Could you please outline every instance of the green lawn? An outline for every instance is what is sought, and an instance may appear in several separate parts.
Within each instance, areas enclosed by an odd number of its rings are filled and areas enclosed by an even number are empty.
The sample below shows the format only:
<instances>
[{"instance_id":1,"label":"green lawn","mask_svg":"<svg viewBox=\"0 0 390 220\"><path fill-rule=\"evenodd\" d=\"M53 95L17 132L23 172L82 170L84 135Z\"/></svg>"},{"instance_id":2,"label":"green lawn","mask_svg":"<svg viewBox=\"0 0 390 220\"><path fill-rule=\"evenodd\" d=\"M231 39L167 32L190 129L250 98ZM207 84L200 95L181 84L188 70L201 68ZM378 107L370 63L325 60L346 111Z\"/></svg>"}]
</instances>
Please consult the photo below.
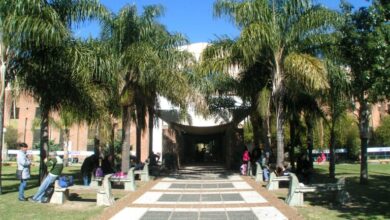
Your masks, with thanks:
<instances>
[{"instance_id":1,"label":"green lawn","mask_svg":"<svg viewBox=\"0 0 390 220\"><path fill-rule=\"evenodd\" d=\"M18 190L19 182L15 178L15 166L5 166L3 169L3 193L0 197L0 219L10 219L14 220L19 219L27 220L34 219L40 220L45 219L70 219L74 220L79 219L92 219L100 215L104 209L103 207L97 207L95 201L95 195L89 194L82 194L81 197L75 197L85 201L68 202L63 205L46 204L42 204L30 202L21 202L17 200L18 196ZM37 191L37 180L38 168L33 166L32 171L33 176L28 182L28 186L25 192L25 197L33 196ZM63 173L66 174L72 175L76 177L77 184L81 184L79 176L80 166L76 167L69 167L65 168ZM126 194L122 189L120 192L116 191L113 195L117 198L124 196Z\"/></svg>"},{"instance_id":2,"label":"green lawn","mask_svg":"<svg viewBox=\"0 0 390 220\"><path fill-rule=\"evenodd\" d=\"M350 196L350 202L343 207L334 204L328 195L305 194L305 201L307 206L298 208L298 211L307 219L324 219L328 220L333 219L390 219L390 164L369 164L369 184L365 186L359 184L359 180L360 164L340 164L336 166L337 178L346 177L346 189ZM315 168L316 172L313 176L313 182L326 182L330 181L327 176L328 172L328 165L316 165Z\"/></svg>"}]
</instances>

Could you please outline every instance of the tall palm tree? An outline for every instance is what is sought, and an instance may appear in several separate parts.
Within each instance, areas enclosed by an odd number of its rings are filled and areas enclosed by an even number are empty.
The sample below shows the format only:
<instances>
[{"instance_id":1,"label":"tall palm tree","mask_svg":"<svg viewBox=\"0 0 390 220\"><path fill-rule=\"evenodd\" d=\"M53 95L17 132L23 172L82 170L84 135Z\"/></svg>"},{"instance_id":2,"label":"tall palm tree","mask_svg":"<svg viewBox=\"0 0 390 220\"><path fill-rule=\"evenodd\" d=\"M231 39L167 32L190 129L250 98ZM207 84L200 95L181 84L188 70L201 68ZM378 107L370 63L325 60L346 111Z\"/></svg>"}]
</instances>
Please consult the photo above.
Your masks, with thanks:
<instances>
[{"instance_id":1,"label":"tall palm tree","mask_svg":"<svg viewBox=\"0 0 390 220\"><path fill-rule=\"evenodd\" d=\"M105 23L103 30L102 37L112 49L112 52L117 59L118 63L115 67L119 78L118 87L118 92L122 109L122 125L123 129L122 140L122 171L127 172L129 168L130 136L130 126L132 120L136 122L138 134L146 125L145 119L146 113L149 109L149 117L153 117L153 110L158 95L163 95L169 99L174 103L183 104L188 92L186 86L186 79L181 73L187 65L187 60L183 53L178 50L178 47L187 42L180 34L172 34L166 31L165 27L158 23L156 19L164 12L162 6L148 6L144 8L144 13L138 16L136 6L125 6L120 12L111 19ZM137 152L137 158L140 159L140 146L138 137Z\"/></svg>"},{"instance_id":2,"label":"tall palm tree","mask_svg":"<svg viewBox=\"0 0 390 220\"><path fill-rule=\"evenodd\" d=\"M83 59L78 59L82 53L78 48L78 44L72 39L71 26L80 22L98 17L103 17L107 16L107 11L98 1L94 0L71 1L62 0L44 1L27 1L36 6L30 10L23 10L18 14L28 17L33 17L38 24L47 20L58 25L60 30L55 29L43 30L44 34L49 35L53 32L57 38L53 41L57 44L44 43L38 34L37 37L25 38L29 36L30 30L24 26L14 26L15 29L22 29L21 34L14 36L21 46L16 59L16 67L19 72L18 77L23 81L24 89L32 92L39 102L42 110L41 119L41 160L40 177L42 178L44 170L43 160L48 147L47 143L48 139L48 118L50 110L56 110L60 109L61 105L73 103L72 99L76 99L78 103L82 98L78 97L83 89L75 80L84 79L86 77L74 77L78 72L78 62ZM70 89L75 89L73 95ZM35 30L32 24L33 32Z\"/></svg>"},{"instance_id":3,"label":"tall palm tree","mask_svg":"<svg viewBox=\"0 0 390 220\"><path fill-rule=\"evenodd\" d=\"M269 67L271 71L272 87L272 99L275 110L277 134L277 165L281 167L284 159L284 137L283 130L285 118L285 107L283 101L286 91L285 79L291 78L302 83L302 85L316 89L326 88L327 84L324 81L326 71L321 61L315 57L306 53L306 50L312 46L323 41L323 36L328 33L337 13L326 9L322 7L312 5L311 0L294 0L288 1L266 0L252 0L244 1L218 0L215 4L215 12L217 16L227 15L242 30L238 42L242 48L245 60L249 63L256 62L259 54L266 52L268 55Z\"/></svg>"},{"instance_id":4,"label":"tall palm tree","mask_svg":"<svg viewBox=\"0 0 390 220\"><path fill-rule=\"evenodd\" d=\"M350 78L345 70L339 65L335 61L328 60L327 63L329 88L326 92L327 92L325 101L329 109L329 116L328 123L330 127L330 141L329 146L330 150L329 157L330 155L329 164L329 178L335 178L335 153L337 137L336 134L336 126L339 122L343 114L347 110L350 97Z\"/></svg>"}]
</instances>

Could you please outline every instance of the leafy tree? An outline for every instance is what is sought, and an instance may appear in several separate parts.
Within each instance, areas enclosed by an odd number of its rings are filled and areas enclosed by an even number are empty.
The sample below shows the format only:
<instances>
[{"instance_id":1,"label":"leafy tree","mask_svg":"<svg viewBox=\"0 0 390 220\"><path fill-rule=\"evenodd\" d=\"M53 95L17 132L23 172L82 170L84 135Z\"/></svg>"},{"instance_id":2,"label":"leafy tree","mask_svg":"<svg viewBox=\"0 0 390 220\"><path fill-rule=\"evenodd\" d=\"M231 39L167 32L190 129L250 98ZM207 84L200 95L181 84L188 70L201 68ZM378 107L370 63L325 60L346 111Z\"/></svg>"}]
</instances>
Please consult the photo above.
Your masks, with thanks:
<instances>
[{"instance_id":1,"label":"leafy tree","mask_svg":"<svg viewBox=\"0 0 390 220\"><path fill-rule=\"evenodd\" d=\"M389 51L390 26L383 7L378 1L374 1L372 6L354 11L351 5L343 1L342 6L342 14L345 20L344 24L339 28L341 35L339 49L343 59L350 69L351 75L351 80L352 94L357 105L360 138L361 140L361 161L360 184L368 184L367 148L370 137L370 129L369 124L371 104L386 98L388 99L390 95L390 72L389 68L390 60Z\"/></svg>"},{"instance_id":2,"label":"leafy tree","mask_svg":"<svg viewBox=\"0 0 390 220\"><path fill-rule=\"evenodd\" d=\"M390 146L390 116L385 116L381 121L381 123L379 127L375 130L375 136L378 142L383 146Z\"/></svg>"},{"instance_id":3,"label":"leafy tree","mask_svg":"<svg viewBox=\"0 0 390 220\"><path fill-rule=\"evenodd\" d=\"M18 130L13 126L8 126L6 129L5 135L4 136L4 140L7 145L8 149L16 149L16 145L18 137Z\"/></svg>"}]
</instances>

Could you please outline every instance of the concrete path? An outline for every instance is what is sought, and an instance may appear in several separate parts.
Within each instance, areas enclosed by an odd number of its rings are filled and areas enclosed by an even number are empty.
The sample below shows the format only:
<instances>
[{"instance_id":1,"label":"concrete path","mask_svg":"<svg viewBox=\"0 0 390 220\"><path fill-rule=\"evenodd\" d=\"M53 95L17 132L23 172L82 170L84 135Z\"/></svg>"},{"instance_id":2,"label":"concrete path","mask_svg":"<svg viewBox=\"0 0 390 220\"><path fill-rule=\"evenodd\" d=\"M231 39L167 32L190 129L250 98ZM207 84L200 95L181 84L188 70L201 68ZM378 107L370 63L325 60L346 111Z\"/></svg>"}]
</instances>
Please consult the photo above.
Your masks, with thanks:
<instances>
[{"instance_id":1,"label":"concrete path","mask_svg":"<svg viewBox=\"0 0 390 220\"><path fill-rule=\"evenodd\" d=\"M150 185L147 190L141 193L134 198L125 198L116 205L123 206L123 208L116 209L115 213L110 216L112 220L120 220L124 219L137 220L243 220L255 220L259 219L270 220L301 219L295 211L276 198L262 187L259 183L255 183L251 178L228 173L221 167L217 166L188 166L176 174L169 177L163 178L155 183Z\"/></svg>"}]
</instances>

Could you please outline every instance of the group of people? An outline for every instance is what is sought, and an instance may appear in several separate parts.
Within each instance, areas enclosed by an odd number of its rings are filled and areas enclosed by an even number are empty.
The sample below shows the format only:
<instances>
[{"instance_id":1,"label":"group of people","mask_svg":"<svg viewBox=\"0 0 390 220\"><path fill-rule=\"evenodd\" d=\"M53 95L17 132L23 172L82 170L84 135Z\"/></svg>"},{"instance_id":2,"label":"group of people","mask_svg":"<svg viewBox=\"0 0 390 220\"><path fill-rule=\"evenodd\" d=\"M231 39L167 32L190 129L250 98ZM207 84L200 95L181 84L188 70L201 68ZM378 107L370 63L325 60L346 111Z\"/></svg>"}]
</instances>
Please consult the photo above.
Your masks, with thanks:
<instances>
[{"instance_id":1,"label":"group of people","mask_svg":"<svg viewBox=\"0 0 390 220\"><path fill-rule=\"evenodd\" d=\"M241 175L248 175L249 172L256 173L256 162L259 163L263 172L263 181L269 181L270 171L271 170L270 165L270 153L266 151L264 152L258 147L255 146L251 152L249 152L248 147L245 146L242 155L242 163L240 169ZM297 159L297 166L294 172L295 172L302 183L309 184L312 170L307 154L304 152L299 155ZM278 176L289 175L290 172L292 172L291 168L287 162L283 166L279 166L272 168L273 172Z\"/></svg>"},{"instance_id":2,"label":"group of people","mask_svg":"<svg viewBox=\"0 0 390 220\"><path fill-rule=\"evenodd\" d=\"M100 157L96 154L93 154L89 156L83 161L81 168L81 173L83 181L84 186L89 186L91 182L92 176L93 175L99 177L101 177L108 174L115 173L116 170L114 162L114 159L112 155L106 155L104 158Z\"/></svg>"},{"instance_id":3,"label":"group of people","mask_svg":"<svg viewBox=\"0 0 390 220\"><path fill-rule=\"evenodd\" d=\"M41 183L39 188L30 201L37 202L42 202L44 198L46 191L49 187L56 179L62 173L63 167L63 159L56 154L56 152L50 152L48 158L45 158L46 163L45 164L48 170L48 173L44 179ZM25 143L18 143L17 146L20 149L17 154L17 171L16 173L17 177L20 181L18 197L18 201L26 201L29 200L25 197L24 192L27 185L27 180L31 178L30 172L31 160L31 156L27 154L28 145Z\"/></svg>"},{"instance_id":4,"label":"group of people","mask_svg":"<svg viewBox=\"0 0 390 220\"><path fill-rule=\"evenodd\" d=\"M263 172L263 177L264 181L268 181L269 177L270 170L269 167L269 156L270 156L269 152L265 152L263 153L259 147L254 147L254 148L251 154L246 146L242 155L242 164L240 168L242 176L243 175L247 175L250 170L253 173L257 172L256 171L256 163L257 161L260 165ZM249 165L249 161L250 163L251 161L250 166Z\"/></svg>"},{"instance_id":5,"label":"group of people","mask_svg":"<svg viewBox=\"0 0 390 220\"><path fill-rule=\"evenodd\" d=\"M64 165L63 159L54 152L49 152L48 158L45 158L45 166L48 172L46 176L41 183L39 189L30 200L37 203L43 202L46 198L48 189L62 173ZM16 175L20 182L18 190L18 201L25 201L29 200L25 197L24 192L27 186L27 180L31 178L30 169L32 161L31 159L31 155L27 155L28 144L24 143L18 143L17 146L19 150L17 153L17 168ZM99 157L94 154L85 159L81 168L81 172L83 179L84 185L89 185L91 181L91 176L94 171L99 168L106 174L115 172L112 166L112 156L110 155L106 156L102 161Z\"/></svg>"}]
</instances>

